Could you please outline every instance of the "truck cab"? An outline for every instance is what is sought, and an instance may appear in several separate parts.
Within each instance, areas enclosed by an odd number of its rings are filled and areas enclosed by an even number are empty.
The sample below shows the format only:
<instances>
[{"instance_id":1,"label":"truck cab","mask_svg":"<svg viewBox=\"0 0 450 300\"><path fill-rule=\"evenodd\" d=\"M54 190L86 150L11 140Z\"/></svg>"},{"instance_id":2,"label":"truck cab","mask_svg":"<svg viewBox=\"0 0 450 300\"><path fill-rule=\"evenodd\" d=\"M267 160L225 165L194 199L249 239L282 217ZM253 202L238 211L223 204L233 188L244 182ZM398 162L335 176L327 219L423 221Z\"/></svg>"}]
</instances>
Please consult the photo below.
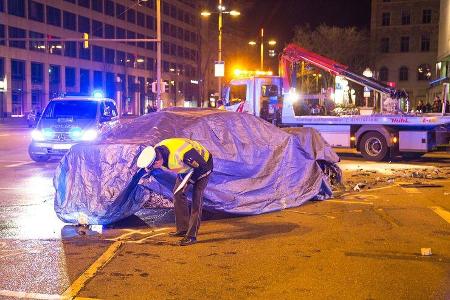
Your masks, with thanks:
<instances>
[{"instance_id":1,"label":"truck cab","mask_svg":"<svg viewBox=\"0 0 450 300\"><path fill-rule=\"evenodd\" d=\"M282 93L282 81L281 77L275 76L251 76L253 77L235 79L231 80L229 84L225 87L223 97L226 110L244 112L249 113L275 124L279 123L283 98Z\"/></svg>"}]
</instances>

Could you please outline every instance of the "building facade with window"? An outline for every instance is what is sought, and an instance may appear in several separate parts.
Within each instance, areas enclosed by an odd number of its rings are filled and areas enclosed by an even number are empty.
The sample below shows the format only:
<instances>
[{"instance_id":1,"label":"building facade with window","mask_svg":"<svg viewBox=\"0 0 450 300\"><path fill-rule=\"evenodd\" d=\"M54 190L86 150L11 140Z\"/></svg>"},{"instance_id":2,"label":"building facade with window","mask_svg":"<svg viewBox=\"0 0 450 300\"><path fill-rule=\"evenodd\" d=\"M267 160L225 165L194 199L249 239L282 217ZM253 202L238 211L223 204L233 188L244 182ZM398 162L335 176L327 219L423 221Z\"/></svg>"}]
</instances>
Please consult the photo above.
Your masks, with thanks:
<instances>
[{"instance_id":1,"label":"building facade with window","mask_svg":"<svg viewBox=\"0 0 450 300\"><path fill-rule=\"evenodd\" d=\"M371 7L371 43L375 61L375 73L378 79L400 89L404 89L409 93L412 106L420 100L425 101L432 101L429 91L429 82L435 74L435 63L438 45L440 5L440 0L372 0Z\"/></svg>"},{"instance_id":2,"label":"building facade with window","mask_svg":"<svg viewBox=\"0 0 450 300\"><path fill-rule=\"evenodd\" d=\"M114 39L135 39L156 38L156 0L139 1L123 0L0 0L0 117L21 116L32 110L42 110L50 99L65 94L90 94L95 90L102 90L107 97L115 99L124 114L142 114L155 97L151 90L151 83L156 80L156 43L147 41L114 41ZM162 66L163 78L168 84L168 92L165 96L165 106L196 106L199 98L198 85L191 84L198 79L199 51L197 31L198 25L198 13L195 1L183 0L163 0L162 5ZM86 46L81 39L86 33L90 39L107 39L110 41L90 41Z\"/></svg>"},{"instance_id":3,"label":"building facade with window","mask_svg":"<svg viewBox=\"0 0 450 300\"><path fill-rule=\"evenodd\" d=\"M444 82L450 82L450 0L441 0L440 11L439 35L438 48L436 70L436 81L438 88L436 89L436 93L440 94L442 86L441 83Z\"/></svg>"}]
</instances>

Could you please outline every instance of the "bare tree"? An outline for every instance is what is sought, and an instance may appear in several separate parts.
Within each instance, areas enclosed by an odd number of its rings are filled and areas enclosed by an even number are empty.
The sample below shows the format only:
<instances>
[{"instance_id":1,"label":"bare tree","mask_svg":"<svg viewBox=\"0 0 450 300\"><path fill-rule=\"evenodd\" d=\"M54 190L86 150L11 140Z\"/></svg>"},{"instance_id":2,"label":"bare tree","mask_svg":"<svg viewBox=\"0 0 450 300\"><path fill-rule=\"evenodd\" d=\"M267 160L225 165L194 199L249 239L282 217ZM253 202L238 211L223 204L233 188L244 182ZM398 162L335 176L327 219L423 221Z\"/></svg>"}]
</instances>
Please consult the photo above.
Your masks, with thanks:
<instances>
[{"instance_id":1,"label":"bare tree","mask_svg":"<svg viewBox=\"0 0 450 300\"><path fill-rule=\"evenodd\" d=\"M370 45L368 32L352 27L344 28L321 25L313 31L309 25L301 27L297 27L295 33L293 41L302 47L340 62L349 66L351 70L360 73L367 67L371 65L372 61L370 53Z\"/></svg>"}]
</instances>

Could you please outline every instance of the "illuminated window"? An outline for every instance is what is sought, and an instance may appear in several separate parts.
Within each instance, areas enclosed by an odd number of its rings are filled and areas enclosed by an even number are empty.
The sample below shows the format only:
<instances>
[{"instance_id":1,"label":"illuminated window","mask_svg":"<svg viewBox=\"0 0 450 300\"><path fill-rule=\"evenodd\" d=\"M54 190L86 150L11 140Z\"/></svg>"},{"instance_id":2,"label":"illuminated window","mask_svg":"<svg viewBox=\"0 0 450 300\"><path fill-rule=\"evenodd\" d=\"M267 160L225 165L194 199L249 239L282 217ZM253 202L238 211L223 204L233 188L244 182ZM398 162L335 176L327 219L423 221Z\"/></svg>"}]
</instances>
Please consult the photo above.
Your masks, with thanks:
<instances>
[{"instance_id":1,"label":"illuminated window","mask_svg":"<svg viewBox=\"0 0 450 300\"><path fill-rule=\"evenodd\" d=\"M431 69L430 65L426 64L422 64L418 66L417 71L417 79L420 80L428 80L430 79L432 74L431 73Z\"/></svg>"},{"instance_id":2,"label":"illuminated window","mask_svg":"<svg viewBox=\"0 0 450 300\"><path fill-rule=\"evenodd\" d=\"M30 37L29 46L29 50L34 51L45 52L45 47L44 34L32 31L29 31L29 39Z\"/></svg>"}]
</instances>

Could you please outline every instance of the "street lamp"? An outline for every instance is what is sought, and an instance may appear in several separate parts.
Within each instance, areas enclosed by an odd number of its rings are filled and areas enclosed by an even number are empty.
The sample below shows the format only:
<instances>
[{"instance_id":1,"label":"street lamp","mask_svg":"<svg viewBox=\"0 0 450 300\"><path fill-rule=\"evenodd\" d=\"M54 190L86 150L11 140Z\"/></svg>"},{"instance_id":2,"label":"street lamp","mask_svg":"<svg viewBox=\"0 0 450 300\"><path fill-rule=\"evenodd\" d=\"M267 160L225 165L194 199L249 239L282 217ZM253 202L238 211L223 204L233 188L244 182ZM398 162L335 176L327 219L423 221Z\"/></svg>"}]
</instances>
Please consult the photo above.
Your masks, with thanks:
<instances>
[{"instance_id":1,"label":"street lamp","mask_svg":"<svg viewBox=\"0 0 450 300\"><path fill-rule=\"evenodd\" d=\"M265 29L261 28L260 33L260 68L262 72L264 69L264 30ZM271 46L274 46L278 43L274 40L270 40L266 43ZM247 43L251 46L256 46L257 43L256 42L252 40ZM273 55L272 55L272 51L270 56L274 56L275 55L273 51Z\"/></svg>"},{"instance_id":2,"label":"street lamp","mask_svg":"<svg viewBox=\"0 0 450 300\"><path fill-rule=\"evenodd\" d=\"M223 18L223 14L228 14L232 16L239 16L240 12L235 10L227 11L225 6L223 5L223 1L219 0L218 6L216 12L204 11L201 12L201 16L205 17L209 17L213 13L218 13L218 60L215 66L216 70L215 74L218 79L218 89L219 99L221 96L221 80L224 75L224 73L221 68L223 68L224 64L222 60L222 34Z\"/></svg>"}]
</instances>

